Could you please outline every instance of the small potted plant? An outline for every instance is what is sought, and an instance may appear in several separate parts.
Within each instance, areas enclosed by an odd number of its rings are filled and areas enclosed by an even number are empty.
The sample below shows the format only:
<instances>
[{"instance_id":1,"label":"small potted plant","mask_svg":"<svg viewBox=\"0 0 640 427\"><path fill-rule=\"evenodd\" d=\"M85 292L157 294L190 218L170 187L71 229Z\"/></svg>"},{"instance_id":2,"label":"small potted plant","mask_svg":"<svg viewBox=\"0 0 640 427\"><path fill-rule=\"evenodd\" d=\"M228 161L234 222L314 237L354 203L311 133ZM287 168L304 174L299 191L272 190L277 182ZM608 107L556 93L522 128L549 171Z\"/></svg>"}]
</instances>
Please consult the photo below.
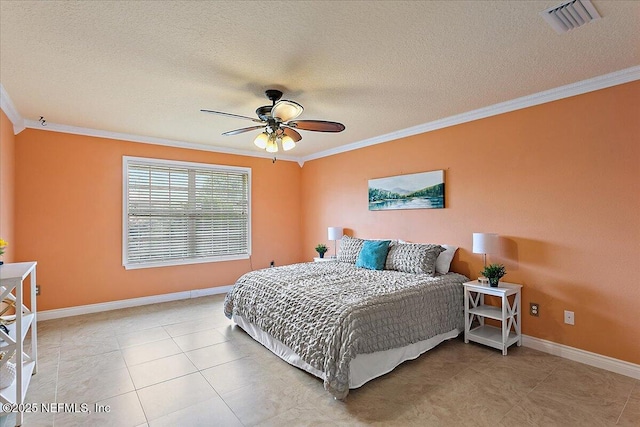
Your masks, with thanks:
<instances>
[{"instance_id":1,"label":"small potted plant","mask_svg":"<svg viewBox=\"0 0 640 427\"><path fill-rule=\"evenodd\" d=\"M505 266L501 264L491 264L485 267L480 273L489 280L490 287L497 287L500 279L506 274Z\"/></svg>"},{"instance_id":2,"label":"small potted plant","mask_svg":"<svg viewBox=\"0 0 640 427\"><path fill-rule=\"evenodd\" d=\"M316 246L315 249L318 253L320 258L324 258L324 254L328 251L328 249L326 245L321 243Z\"/></svg>"}]
</instances>

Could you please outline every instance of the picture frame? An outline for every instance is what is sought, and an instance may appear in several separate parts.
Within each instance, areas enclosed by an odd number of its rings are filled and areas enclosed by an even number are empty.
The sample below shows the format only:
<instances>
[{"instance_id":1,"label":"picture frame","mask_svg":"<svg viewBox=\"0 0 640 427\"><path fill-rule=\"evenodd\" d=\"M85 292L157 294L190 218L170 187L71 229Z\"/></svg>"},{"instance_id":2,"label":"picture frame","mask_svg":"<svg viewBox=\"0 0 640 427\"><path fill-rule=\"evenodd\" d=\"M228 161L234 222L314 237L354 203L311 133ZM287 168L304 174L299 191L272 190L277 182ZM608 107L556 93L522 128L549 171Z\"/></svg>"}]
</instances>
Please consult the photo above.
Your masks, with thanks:
<instances>
[{"instance_id":1,"label":"picture frame","mask_svg":"<svg viewBox=\"0 0 640 427\"><path fill-rule=\"evenodd\" d=\"M437 170L425 172L372 179L368 181L368 202L370 211L412 209L440 209L445 207L444 170Z\"/></svg>"}]
</instances>

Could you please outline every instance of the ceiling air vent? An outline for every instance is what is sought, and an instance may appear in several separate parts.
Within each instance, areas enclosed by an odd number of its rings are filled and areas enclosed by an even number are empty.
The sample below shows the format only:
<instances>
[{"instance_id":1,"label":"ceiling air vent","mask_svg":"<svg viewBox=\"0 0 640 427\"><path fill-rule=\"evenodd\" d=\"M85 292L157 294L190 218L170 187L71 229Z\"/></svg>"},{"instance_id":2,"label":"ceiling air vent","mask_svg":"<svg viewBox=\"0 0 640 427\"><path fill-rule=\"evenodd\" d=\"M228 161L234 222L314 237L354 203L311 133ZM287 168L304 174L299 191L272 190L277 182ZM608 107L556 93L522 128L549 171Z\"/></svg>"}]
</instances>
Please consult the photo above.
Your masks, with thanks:
<instances>
[{"instance_id":1,"label":"ceiling air vent","mask_svg":"<svg viewBox=\"0 0 640 427\"><path fill-rule=\"evenodd\" d=\"M593 5L590 0L571 0L554 7L545 10L540 13L544 20L552 26L557 33L561 34L584 25L601 17Z\"/></svg>"}]
</instances>

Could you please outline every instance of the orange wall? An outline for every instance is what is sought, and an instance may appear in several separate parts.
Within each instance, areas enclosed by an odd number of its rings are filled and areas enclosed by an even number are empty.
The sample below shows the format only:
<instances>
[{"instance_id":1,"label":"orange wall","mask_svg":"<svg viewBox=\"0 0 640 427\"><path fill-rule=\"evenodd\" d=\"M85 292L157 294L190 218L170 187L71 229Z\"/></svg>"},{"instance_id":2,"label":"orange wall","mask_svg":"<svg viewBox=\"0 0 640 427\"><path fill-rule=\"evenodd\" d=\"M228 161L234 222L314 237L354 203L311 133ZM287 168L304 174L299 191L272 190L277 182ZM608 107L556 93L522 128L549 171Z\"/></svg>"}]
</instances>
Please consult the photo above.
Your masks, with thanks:
<instances>
[{"instance_id":1,"label":"orange wall","mask_svg":"<svg viewBox=\"0 0 640 427\"><path fill-rule=\"evenodd\" d=\"M14 258L14 249L16 244L14 230L14 191L15 139L12 124L4 112L0 109L0 237L7 241L9 245L0 259L6 262L12 262Z\"/></svg>"},{"instance_id":2,"label":"orange wall","mask_svg":"<svg viewBox=\"0 0 640 427\"><path fill-rule=\"evenodd\" d=\"M615 87L316 160L305 163L302 172L302 194L304 255L309 260L317 243L326 241L326 226L340 226L350 229L353 235L365 238L399 238L416 242L449 243L460 247L453 263L453 269L475 279L482 266L482 256L471 253L472 232L495 232L503 237L507 249L498 257L489 257L489 262L503 262L507 268L505 280L523 284L523 309L528 314L529 302L540 303L540 318L523 315L524 334L640 364L640 325L637 312L640 304L640 81ZM367 179L440 169L445 169L446 209L368 212L367 201ZM576 326L563 324L563 310L574 310Z\"/></svg>"},{"instance_id":3,"label":"orange wall","mask_svg":"<svg viewBox=\"0 0 640 427\"><path fill-rule=\"evenodd\" d=\"M16 136L15 205L15 234L19 240L15 256L19 261L38 260L38 281L42 291L38 301L40 311L60 308L233 284L238 277L251 269L249 260L234 261L131 270L122 268L122 157L126 155L248 167L252 168L252 265L254 269L267 267L272 259L279 265L300 261L301 240L300 181L301 170L298 163L241 156L159 146L31 129L27 129Z\"/></svg>"}]
</instances>

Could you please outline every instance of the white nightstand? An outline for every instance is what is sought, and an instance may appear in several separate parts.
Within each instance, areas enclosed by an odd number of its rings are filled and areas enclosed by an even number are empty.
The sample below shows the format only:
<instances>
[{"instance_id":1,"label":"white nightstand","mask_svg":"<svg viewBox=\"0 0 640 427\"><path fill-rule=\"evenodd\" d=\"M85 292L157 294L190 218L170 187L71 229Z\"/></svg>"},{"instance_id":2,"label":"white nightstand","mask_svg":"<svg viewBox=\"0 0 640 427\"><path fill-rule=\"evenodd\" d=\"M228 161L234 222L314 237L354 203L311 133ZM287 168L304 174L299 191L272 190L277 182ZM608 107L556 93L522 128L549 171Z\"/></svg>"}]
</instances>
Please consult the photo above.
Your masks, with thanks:
<instances>
[{"instance_id":1,"label":"white nightstand","mask_svg":"<svg viewBox=\"0 0 640 427\"><path fill-rule=\"evenodd\" d=\"M516 342L519 347L522 343L521 330L521 291L522 285L504 282L500 282L498 287L492 287L481 284L476 281L464 282L465 322L465 333L464 337L465 343L472 341L487 345L502 350L503 355L507 355L507 348ZM490 295L501 298L501 307L484 305L484 295ZM501 328L484 324L486 318L493 319L501 322ZM478 321L479 325L473 325L474 320ZM513 295L512 302L508 299Z\"/></svg>"},{"instance_id":2,"label":"white nightstand","mask_svg":"<svg viewBox=\"0 0 640 427\"><path fill-rule=\"evenodd\" d=\"M327 257L327 258L314 257L314 262L331 262L336 261L336 258Z\"/></svg>"}]
</instances>

